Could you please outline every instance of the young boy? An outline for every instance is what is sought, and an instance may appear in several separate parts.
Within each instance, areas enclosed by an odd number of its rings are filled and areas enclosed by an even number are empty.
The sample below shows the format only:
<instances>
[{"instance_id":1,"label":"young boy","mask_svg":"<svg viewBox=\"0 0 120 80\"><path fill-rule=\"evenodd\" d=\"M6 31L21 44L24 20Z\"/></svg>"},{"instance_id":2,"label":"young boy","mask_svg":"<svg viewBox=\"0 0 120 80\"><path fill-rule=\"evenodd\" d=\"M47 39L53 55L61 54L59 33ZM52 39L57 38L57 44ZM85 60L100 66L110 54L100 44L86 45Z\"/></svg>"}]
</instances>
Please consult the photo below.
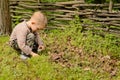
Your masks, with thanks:
<instances>
[{"instance_id":1,"label":"young boy","mask_svg":"<svg viewBox=\"0 0 120 80\"><path fill-rule=\"evenodd\" d=\"M45 28L47 23L47 19L44 14L39 11L35 12L31 17L30 20L26 21L24 21L20 23L14 28L10 37L10 46L16 50L21 52L21 58L23 59L27 59L27 58L32 56L33 57L38 56L37 51L39 50L43 50L44 48L43 42L41 40L39 36L38 30L44 29Z\"/></svg>"}]
</instances>

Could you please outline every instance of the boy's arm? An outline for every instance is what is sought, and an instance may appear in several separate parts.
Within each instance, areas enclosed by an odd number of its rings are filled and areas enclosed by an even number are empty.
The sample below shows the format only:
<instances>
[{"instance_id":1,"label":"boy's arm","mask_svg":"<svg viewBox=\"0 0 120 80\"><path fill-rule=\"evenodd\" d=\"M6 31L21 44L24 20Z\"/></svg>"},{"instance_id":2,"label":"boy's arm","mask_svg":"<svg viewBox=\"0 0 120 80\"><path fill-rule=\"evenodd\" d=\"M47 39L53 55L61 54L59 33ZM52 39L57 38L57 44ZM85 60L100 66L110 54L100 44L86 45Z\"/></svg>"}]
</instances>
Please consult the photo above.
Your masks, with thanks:
<instances>
[{"instance_id":1,"label":"boy's arm","mask_svg":"<svg viewBox=\"0 0 120 80\"><path fill-rule=\"evenodd\" d=\"M16 32L17 42L20 49L27 55L30 55L28 54L32 55L35 54L31 51L33 50L28 46L26 44L26 40L27 30L25 30L25 29L21 27L21 29L17 31Z\"/></svg>"},{"instance_id":2,"label":"boy's arm","mask_svg":"<svg viewBox=\"0 0 120 80\"><path fill-rule=\"evenodd\" d=\"M38 43L39 47L40 45L43 46L43 42L41 38L40 37L39 33L37 31L36 34L36 42Z\"/></svg>"},{"instance_id":3,"label":"boy's arm","mask_svg":"<svg viewBox=\"0 0 120 80\"><path fill-rule=\"evenodd\" d=\"M33 52L30 53L30 54L32 57L39 56L39 55Z\"/></svg>"},{"instance_id":4,"label":"boy's arm","mask_svg":"<svg viewBox=\"0 0 120 80\"><path fill-rule=\"evenodd\" d=\"M45 48L45 47L42 41L38 32L36 32L36 41L38 44L38 51L44 50Z\"/></svg>"}]
</instances>

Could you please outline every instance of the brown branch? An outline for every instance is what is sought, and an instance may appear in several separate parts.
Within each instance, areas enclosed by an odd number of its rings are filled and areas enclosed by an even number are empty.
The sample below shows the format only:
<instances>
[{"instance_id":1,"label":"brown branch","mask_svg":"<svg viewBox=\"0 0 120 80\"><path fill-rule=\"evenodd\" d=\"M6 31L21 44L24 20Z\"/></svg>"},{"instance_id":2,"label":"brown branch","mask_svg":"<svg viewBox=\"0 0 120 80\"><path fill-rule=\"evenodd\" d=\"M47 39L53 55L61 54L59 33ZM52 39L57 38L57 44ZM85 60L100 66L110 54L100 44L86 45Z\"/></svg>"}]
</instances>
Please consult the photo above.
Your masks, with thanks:
<instances>
[{"instance_id":1,"label":"brown branch","mask_svg":"<svg viewBox=\"0 0 120 80\"><path fill-rule=\"evenodd\" d=\"M56 4L65 5L70 5L83 3L83 1L69 1L67 2L56 2Z\"/></svg>"},{"instance_id":2,"label":"brown branch","mask_svg":"<svg viewBox=\"0 0 120 80\"><path fill-rule=\"evenodd\" d=\"M120 21L120 18L89 18L92 20L104 22L107 21Z\"/></svg>"},{"instance_id":3,"label":"brown branch","mask_svg":"<svg viewBox=\"0 0 120 80\"><path fill-rule=\"evenodd\" d=\"M74 20L71 18L55 18L55 20Z\"/></svg>"},{"instance_id":4,"label":"brown branch","mask_svg":"<svg viewBox=\"0 0 120 80\"><path fill-rule=\"evenodd\" d=\"M120 17L120 14L118 13L109 14L105 13L97 13L96 16L103 17L101 16L106 17Z\"/></svg>"},{"instance_id":5,"label":"brown branch","mask_svg":"<svg viewBox=\"0 0 120 80\"><path fill-rule=\"evenodd\" d=\"M30 6L23 4L19 4L19 6L23 6L21 7L32 9L41 8L41 6Z\"/></svg>"},{"instance_id":6,"label":"brown branch","mask_svg":"<svg viewBox=\"0 0 120 80\"><path fill-rule=\"evenodd\" d=\"M29 15L33 13L29 12L25 12L21 11L15 11L11 10L10 12L14 13L25 14L29 14Z\"/></svg>"},{"instance_id":7,"label":"brown branch","mask_svg":"<svg viewBox=\"0 0 120 80\"><path fill-rule=\"evenodd\" d=\"M108 7L110 5L108 4L76 4L71 7Z\"/></svg>"},{"instance_id":8,"label":"brown branch","mask_svg":"<svg viewBox=\"0 0 120 80\"><path fill-rule=\"evenodd\" d=\"M10 2L21 2L19 1L26 2L38 2L35 0L10 0Z\"/></svg>"}]
</instances>

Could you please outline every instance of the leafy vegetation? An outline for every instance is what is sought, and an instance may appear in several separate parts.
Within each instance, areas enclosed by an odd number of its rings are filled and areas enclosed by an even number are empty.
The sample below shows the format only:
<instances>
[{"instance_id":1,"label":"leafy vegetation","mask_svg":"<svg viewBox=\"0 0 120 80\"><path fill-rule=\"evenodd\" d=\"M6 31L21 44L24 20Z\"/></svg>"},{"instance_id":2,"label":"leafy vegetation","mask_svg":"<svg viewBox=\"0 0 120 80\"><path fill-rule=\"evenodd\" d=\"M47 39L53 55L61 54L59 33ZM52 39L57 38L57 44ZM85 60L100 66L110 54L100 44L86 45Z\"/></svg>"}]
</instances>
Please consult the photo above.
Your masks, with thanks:
<instances>
[{"instance_id":1,"label":"leafy vegetation","mask_svg":"<svg viewBox=\"0 0 120 80\"><path fill-rule=\"evenodd\" d=\"M6 36L1 36L0 41L1 46L0 47L0 74L0 80L120 80L120 76L119 78L120 73L119 69L120 63L120 59L119 61L120 55L120 38L117 37L111 34L105 34L105 36L98 35L94 33L91 31L82 31L83 27L82 29L79 18L76 17L76 19L70 22L70 24L64 29L47 29L43 31L39 32L46 46L45 50L39 53L40 56L35 58L31 58L25 61L20 59L19 56L16 51L9 47L6 43L10 37Z\"/></svg>"}]
</instances>

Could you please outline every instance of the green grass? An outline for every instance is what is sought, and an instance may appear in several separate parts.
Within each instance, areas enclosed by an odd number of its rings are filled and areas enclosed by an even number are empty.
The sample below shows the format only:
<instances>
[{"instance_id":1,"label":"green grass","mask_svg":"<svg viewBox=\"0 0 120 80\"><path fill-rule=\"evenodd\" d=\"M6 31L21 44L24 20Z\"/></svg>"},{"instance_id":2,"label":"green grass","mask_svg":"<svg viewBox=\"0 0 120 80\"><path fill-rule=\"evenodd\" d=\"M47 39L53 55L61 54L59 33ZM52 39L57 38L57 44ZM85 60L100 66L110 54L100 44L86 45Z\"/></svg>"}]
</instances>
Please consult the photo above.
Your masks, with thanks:
<instances>
[{"instance_id":1,"label":"green grass","mask_svg":"<svg viewBox=\"0 0 120 80\"><path fill-rule=\"evenodd\" d=\"M9 39L9 37L7 36L1 36L0 39L0 80L120 80L120 70L119 72L120 66L120 59L119 61L120 55L120 46L119 41L120 43L120 38L118 38L111 34L106 34L104 37L93 33L92 31L81 32L82 28L78 20L71 22L69 26L64 29L66 30L57 30L59 29L48 30L42 31L41 34L40 34L46 46L46 50L41 52L39 57L31 58L25 61L21 60L18 55L16 51L9 47L6 43ZM52 53L53 54L62 54L62 55L58 61L51 58Z\"/></svg>"}]
</instances>

